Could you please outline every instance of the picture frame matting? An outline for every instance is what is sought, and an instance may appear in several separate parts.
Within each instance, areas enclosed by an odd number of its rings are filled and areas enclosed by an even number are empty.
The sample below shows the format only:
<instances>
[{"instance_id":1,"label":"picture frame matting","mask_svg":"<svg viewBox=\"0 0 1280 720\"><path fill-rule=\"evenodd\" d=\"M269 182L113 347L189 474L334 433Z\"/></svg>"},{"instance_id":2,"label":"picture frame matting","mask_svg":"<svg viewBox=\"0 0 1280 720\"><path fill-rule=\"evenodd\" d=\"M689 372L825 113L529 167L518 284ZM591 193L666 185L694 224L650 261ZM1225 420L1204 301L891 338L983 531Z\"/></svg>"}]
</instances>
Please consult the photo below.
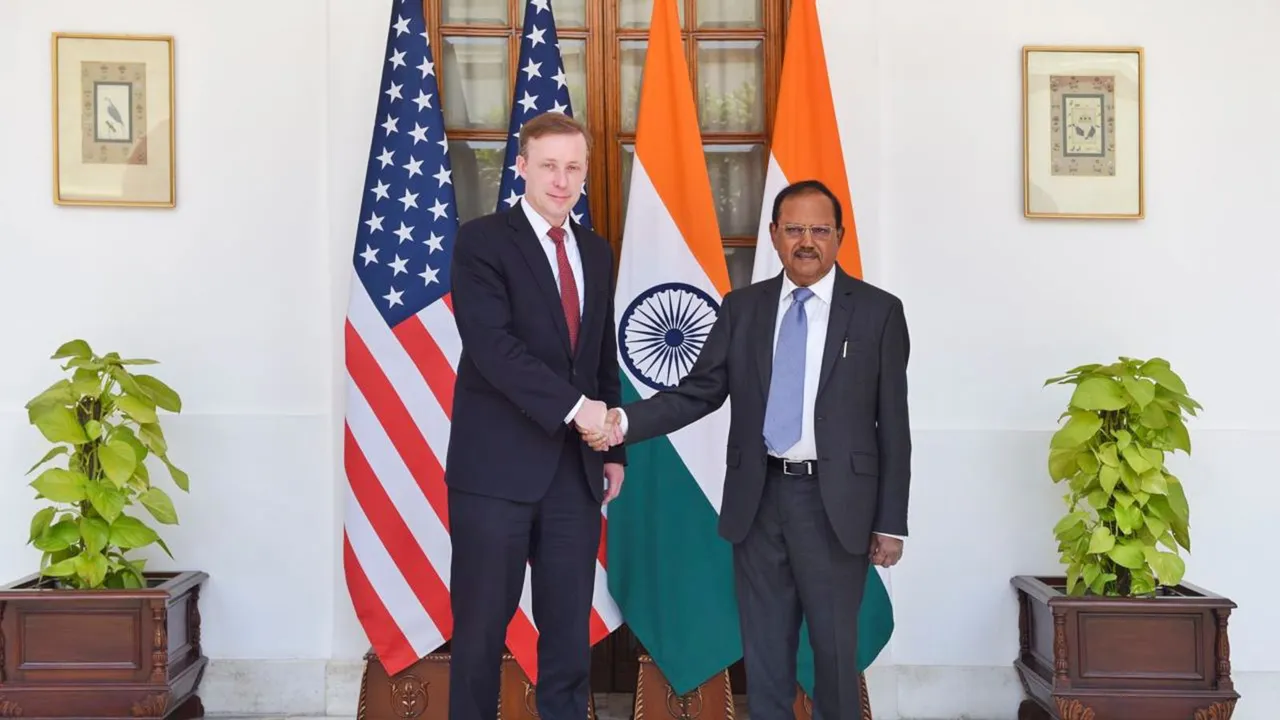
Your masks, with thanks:
<instances>
[{"instance_id":1,"label":"picture frame matting","mask_svg":"<svg viewBox=\"0 0 1280 720\"><path fill-rule=\"evenodd\" d=\"M1145 60L1141 46L1081 46L1029 45L1022 47L1022 88L1024 216L1028 218L1141 219L1145 217L1144 176L1144 82Z\"/></svg>"},{"instance_id":2,"label":"picture frame matting","mask_svg":"<svg viewBox=\"0 0 1280 720\"><path fill-rule=\"evenodd\" d=\"M174 37L170 35L106 34L57 32L51 36L52 81L53 199L59 205L173 208L176 204Z\"/></svg>"}]
</instances>

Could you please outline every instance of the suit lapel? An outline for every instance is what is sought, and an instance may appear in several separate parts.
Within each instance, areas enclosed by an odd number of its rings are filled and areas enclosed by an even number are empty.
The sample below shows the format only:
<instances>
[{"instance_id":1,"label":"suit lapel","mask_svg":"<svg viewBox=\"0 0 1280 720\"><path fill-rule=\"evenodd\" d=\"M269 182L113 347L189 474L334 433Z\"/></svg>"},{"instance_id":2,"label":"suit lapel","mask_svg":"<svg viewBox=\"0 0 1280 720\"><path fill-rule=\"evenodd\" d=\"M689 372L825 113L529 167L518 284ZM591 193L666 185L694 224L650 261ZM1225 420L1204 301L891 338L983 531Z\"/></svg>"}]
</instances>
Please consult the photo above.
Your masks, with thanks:
<instances>
[{"instance_id":1,"label":"suit lapel","mask_svg":"<svg viewBox=\"0 0 1280 720\"><path fill-rule=\"evenodd\" d=\"M782 273L765 282L759 292L758 306L754 315L752 334L755 339L756 361L763 397L767 399L770 387L773 358L775 328L782 284Z\"/></svg>"},{"instance_id":2,"label":"suit lapel","mask_svg":"<svg viewBox=\"0 0 1280 720\"><path fill-rule=\"evenodd\" d=\"M844 345L847 338L847 330L853 308L852 293L854 288L852 280L837 266L831 306L829 314L826 336L817 393L821 394L832 372L836 361L844 350Z\"/></svg>"},{"instance_id":3,"label":"suit lapel","mask_svg":"<svg viewBox=\"0 0 1280 720\"><path fill-rule=\"evenodd\" d=\"M526 260L545 299L553 310L553 315L565 353L570 354L567 323L565 319L558 286L542 246L522 208L518 204L508 212L508 222L512 229L512 239Z\"/></svg>"}]
</instances>

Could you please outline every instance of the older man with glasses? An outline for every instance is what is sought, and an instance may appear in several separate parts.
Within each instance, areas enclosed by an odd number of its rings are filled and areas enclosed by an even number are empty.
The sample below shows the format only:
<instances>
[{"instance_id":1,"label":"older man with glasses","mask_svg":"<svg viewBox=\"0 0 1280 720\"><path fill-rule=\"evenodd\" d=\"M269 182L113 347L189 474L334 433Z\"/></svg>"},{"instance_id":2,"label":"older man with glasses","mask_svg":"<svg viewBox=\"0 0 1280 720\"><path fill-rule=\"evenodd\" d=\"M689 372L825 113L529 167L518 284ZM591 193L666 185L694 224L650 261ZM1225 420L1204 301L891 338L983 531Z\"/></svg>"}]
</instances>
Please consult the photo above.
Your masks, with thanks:
<instances>
[{"instance_id":1,"label":"older man with glasses","mask_svg":"<svg viewBox=\"0 0 1280 720\"><path fill-rule=\"evenodd\" d=\"M844 232L840 202L821 182L809 180L788 186L776 196L770 230L784 269L778 276L729 293L695 364L679 386L609 413L605 431L582 431L597 450L670 433L709 414L732 398L720 533L734 545L735 583L740 612L750 711L754 720L793 720L799 627L807 619L815 661L814 714L822 720L855 720L860 717L857 620L870 562L888 568L900 560L907 528L911 446L907 397L908 329L900 299L844 272L835 262Z\"/></svg>"}]
</instances>

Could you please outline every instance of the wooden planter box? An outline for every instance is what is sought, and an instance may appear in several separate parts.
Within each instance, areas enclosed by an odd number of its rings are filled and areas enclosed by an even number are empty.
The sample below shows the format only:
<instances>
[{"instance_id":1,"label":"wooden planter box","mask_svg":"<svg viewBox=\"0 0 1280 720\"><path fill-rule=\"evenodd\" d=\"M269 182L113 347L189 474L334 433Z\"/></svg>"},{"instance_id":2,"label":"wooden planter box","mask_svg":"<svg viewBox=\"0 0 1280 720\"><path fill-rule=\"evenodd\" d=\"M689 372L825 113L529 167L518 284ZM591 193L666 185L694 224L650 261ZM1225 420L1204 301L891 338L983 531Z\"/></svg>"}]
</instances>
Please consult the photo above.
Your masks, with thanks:
<instances>
[{"instance_id":1,"label":"wooden planter box","mask_svg":"<svg viewBox=\"0 0 1280 720\"><path fill-rule=\"evenodd\" d=\"M1185 582L1152 598L1071 597L1065 594L1065 577L1018 576L1012 579L1019 605L1020 651L1015 666L1028 697L1019 708L1019 720L1055 718L1062 720L1229 720L1239 696L1234 689L1230 671L1228 618L1236 603Z\"/></svg>"},{"instance_id":2,"label":"wooden planter box","mask_svg":"<svg viewBox=\"0 0 1280 720\"><path fill-rule=\"evenodd\" d=\"M94 719L140 717L185 719L203 716L203 707L196 693L207 663L200 646L199 590L208 576L202 572L158 573L144 573L150 584L147 589L86 591L53 589L36 574L0 588L0 717Z\"/></svg>"}]
</instances>

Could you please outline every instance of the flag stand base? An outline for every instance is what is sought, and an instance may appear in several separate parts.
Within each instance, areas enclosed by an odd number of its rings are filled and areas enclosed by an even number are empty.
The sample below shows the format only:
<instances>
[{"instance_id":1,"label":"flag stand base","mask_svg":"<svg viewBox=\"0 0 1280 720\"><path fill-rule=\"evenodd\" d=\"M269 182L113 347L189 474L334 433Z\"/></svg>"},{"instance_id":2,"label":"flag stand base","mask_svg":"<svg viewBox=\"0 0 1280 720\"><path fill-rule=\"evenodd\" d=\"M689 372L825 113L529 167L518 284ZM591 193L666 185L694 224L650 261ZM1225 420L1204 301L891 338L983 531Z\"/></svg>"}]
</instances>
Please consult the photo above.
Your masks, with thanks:
<instances>
[{"instance_id":1,"label":"flag stand base","mask_svg":"<svg viewBox=\"0 0 1280 720\"><path fill-rule=\"evenodd\" d=\"M733 720L735 716L735 705L728 670L724 670L685 695L677 695L649 654L641 654L638 659L639 667L633 706L633 720L722 720Z\"/></svg>"},{"instance_id":2,"label":"flag stand base","mask_svg":"<svg viewBox=\"0 0 1280 720\"><path fill-rule=\"evenodd\" d=\"M448 710L450 653L430 653L394 677L389 676L371 649L365 656L360 688L356 720L448 720ZM735 720L735 701L727 669L685 695L677 695L649 655L640 655L632 720ZM495 720L537 720L536 690L511 654L505 654L503 659L498 716ZM812 701L798 687L794 713L797 720L812 720ZM873 720L865 674L859 676L861 704L861 720ZM588 694L587 720L598 720L593 694Z\"/></svg>"},{"instance_id":3,"label":"flag stand base","mask_svg":"<svg viewBox=\"0 0 1280 720\"><path fill-rule=\"evenodd\" d=\"M497 720L537 720L539 717L536 704L536 688L528 679L527 675L516 661L512 655L508 653L503 658L499 711ZM588 692L587 720L597 720L593 693Z\"/></svg>"},{"instance_id":4,"label":"flag stand base","mask_svg":"<svg viewBox=\"0 0 1280 720\"><path fill-rule=\"evenodd\" d=\"M649 655L640 655L639 666L633 710L633 720L734 720L735 713L734 697L727 668L686 695L677 695L660 670ZM798 687L794 709L796 720L813 720L812 699ZM859 673L861 720L873 720L865 674Z\"/></svg>"},{"instance_id":5,"label":"flag stand base","mask_svg":"<svg viewBox=\"0 0 1280 720\"><path fill-rule=\"evenodd\" d=\"M365 656L356 716L356 720L448 720L450 653L432 653L422 658L393 677L388 675L374 651L370 650Z\"/></svg>"},{"instance_id":6,"label":"flag stand base","mask_svg":"<svg viewBox=\"0 0 1280 720\"><path fill-rule=\"evenodd\" d=\"M798 688L795 706L795 715L798 720L812 720L813 716L812 700L802 689ZM865 673L859 673L859 680L860 704L861 709L860 720L873 720Z\"/></svg>"},{"instance_id":7,"label":"flag stand base","mask_svg":"<svg viewBox=\"0 0 1280 720\"><path fill-rule=\"evenodd\" d=\"M450 652L430 653L393 677L389 676L373 650L365 654L356 720L448 720ZM498 715L496 720L537 720L536 690L511 654L503 656ZM597 720L594 697L589 693L587 720Z\"/></svg>"}]
</instances>

